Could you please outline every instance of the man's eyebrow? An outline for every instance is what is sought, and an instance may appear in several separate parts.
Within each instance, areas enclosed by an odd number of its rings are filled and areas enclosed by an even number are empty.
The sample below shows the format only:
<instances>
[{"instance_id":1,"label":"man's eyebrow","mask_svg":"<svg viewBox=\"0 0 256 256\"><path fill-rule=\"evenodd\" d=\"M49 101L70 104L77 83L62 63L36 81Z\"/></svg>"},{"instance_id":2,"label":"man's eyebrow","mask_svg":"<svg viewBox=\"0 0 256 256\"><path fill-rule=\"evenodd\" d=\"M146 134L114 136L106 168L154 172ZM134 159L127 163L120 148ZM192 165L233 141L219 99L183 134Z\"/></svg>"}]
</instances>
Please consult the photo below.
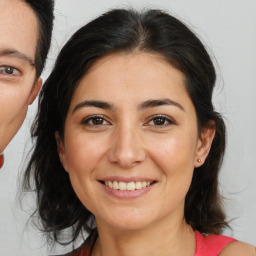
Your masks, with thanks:
<instances>
[{"instance_id":1,"label":"man's eyebrow","mask_svg":"<svg viewBox=\"0 0 256 256\"><path fill-rule=\"evenodd\" d=\"M85 107L93 107L98 108L111 110L114 109L113 105L103 101L93 100L86 100L76 105L72 111L72 113L73 113L79 109Z\"/></svg>"},{"instance_id":2,"label":"man's eyebrow","mask_svg":"<svg viewBox=\"0 0 256 256\"><path fill-rule=\"evenodd\" d=\"M10 49L3 49L5 50L0 50L0 57L3 56L8 56L24 60L28 62L31 66L34 66L35 64L33 60L25 54L16 50Z\"/></svg>"},{"instance_id":3,"label":"man's eyebrow","mask_svg":"<svg viewBox=\"0 0 256 256\"><path fill-rule=\"evenodd\" d=\"M148 100L144 102L139 105L138 109L141 110L149 108L161 106L166 105L170 105L175 106L182 110L183 111L185 111L184 107L180 104L179 103L168 98L164 98L166 99L156 99Z\"/></svg>"}]
</instances>

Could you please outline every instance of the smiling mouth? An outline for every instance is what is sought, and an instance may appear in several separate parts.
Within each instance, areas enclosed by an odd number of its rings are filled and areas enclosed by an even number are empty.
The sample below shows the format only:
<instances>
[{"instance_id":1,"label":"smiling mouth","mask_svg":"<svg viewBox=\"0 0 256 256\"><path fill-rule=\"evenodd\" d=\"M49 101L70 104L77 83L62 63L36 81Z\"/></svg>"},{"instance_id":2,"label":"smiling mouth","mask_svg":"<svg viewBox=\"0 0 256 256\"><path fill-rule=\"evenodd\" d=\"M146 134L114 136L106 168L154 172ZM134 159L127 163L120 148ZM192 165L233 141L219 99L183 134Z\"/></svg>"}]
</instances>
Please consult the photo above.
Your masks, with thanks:
<instances>
[{"instance_id":1,"label":"smiling mouth","mask_svg":"<svg viewBox=\"0 0 256 256\"><path fill-rule=\"evenodd\" d=\"M133 182L135 181L130 182L114 181L104 181L103 184L108 187L115 190L128 191L132 191L142 189L147 187L156 182L152 181L154 182L144 181L139 181Z\"/></svg>"}]
</instances>

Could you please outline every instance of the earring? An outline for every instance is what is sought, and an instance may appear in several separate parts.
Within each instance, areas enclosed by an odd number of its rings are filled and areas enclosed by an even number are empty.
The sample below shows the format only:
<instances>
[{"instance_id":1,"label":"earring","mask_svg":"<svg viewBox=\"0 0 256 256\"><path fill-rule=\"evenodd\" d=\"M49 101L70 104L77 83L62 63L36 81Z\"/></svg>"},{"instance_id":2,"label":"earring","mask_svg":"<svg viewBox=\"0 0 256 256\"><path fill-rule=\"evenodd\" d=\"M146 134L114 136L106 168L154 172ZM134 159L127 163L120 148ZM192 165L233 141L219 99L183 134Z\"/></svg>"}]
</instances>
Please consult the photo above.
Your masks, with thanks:
<instances>
[{"instance_id":1,"label":"earring","mask_svg":"<svg viewBox=\"0 0 256 256\"><path fill-rule=\"evenodd\" d=\"M200 157L199 159L198 157L197 162L199 162L200 164L201 161Z\"/></svg>"},{"instance_id":2,"label":"earring","mask_svg":"<svg viewBox=\"0 0 256 256\"><path fill-rule=\"evenodd\" d=\"M0 168L2 168L4 161L4 157L3 153L0 153Z\"/></svg>"}]
</instances>

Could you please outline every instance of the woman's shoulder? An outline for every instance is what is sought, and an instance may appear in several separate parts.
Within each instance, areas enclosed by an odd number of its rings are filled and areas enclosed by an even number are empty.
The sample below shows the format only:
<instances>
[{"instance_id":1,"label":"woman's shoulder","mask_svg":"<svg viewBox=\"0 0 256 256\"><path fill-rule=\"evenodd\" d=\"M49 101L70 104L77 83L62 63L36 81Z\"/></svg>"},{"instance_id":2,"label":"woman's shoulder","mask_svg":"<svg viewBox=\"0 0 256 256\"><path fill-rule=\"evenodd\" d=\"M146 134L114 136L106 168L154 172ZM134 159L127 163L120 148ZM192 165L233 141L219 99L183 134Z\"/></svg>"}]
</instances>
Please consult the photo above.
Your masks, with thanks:
<instances>
[{"instance_id":1,"label":"woman's shoulder","mask_svg":"<svg viewBox=\"0 0 256 256\"><path fill-rule=\"evenodd\" d=\"M219 255L220 256L256 256L256 248L253 246L243 242L237 241L231 243L226 246L225 247Z\"/></svg>"},{"instance_id":2,"label":"woman's shoulder","mask_svg":"<svg viewBox=\"0 0 256 256\"><path fill-rule=\"evenodd\" d=\"M221 235L210 235L206 236L196 231L196 252L195 256L201 256L203 255L214 256L218 255L223 256L256 256L256 251L254 247L242 242L237 241L233 238Z\"/></svg>"}]
</instances>

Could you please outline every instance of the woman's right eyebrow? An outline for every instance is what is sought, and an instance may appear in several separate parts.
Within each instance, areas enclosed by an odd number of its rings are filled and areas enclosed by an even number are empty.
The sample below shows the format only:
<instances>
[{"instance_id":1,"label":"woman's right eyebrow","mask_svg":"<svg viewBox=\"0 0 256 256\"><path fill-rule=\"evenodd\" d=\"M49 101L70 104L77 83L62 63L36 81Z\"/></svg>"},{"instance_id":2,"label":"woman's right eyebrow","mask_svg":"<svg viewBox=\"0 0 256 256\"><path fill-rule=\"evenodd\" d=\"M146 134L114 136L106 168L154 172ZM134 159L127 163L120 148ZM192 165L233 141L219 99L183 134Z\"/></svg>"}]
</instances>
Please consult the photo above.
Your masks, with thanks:
<instances>
[{"instance_id":1,"label":"woman's right eyebrow","mask_svg":"<svg viewBox=\"0 0 256 256\"><path fill-rule=\"evenodd\" d=\"M79 109L83 108L84 107L92 107L104 109L112 110L114 109L113 105L103 101L95 100L86 100L78 104L73 108L72 113L72 114Z\"/></svg>"}]
</instances>

